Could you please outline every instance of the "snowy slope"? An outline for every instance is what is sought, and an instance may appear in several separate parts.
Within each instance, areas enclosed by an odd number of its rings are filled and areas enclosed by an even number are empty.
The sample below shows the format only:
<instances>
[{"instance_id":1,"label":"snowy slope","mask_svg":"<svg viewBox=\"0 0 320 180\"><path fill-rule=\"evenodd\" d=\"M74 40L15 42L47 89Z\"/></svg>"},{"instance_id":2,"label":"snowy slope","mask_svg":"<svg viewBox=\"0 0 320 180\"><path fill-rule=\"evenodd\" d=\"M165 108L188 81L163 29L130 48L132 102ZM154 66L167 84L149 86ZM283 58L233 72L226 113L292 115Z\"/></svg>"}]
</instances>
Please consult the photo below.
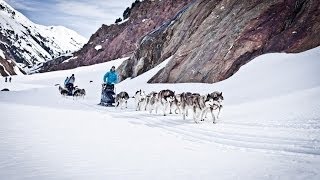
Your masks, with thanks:
<instances>
[{"instance_id":1,"label":"snowy slope","mask_svg":"<svg viewBox=\"0 0 320 180\"><path fill-rule=\"evenodd\" d=\"M181 115L165 116L144 111L134 111L134 100L130 99L128 109L123 110L98 106L100 95L100 88L103 75L112 65L119 66L124 59L70 70L25 76L15 76L11 84L1 81L0 89L7 87L13 91L0 93L1 122L0 131L0 176L9 179L153 179L297 179L320 179L320 101L320 80L318 76L320 47L298 54L268 54L258 57L244 66L233 77L215 84L149 84L145 82L167 63L169 59L157 67L134 79L127 79L116 86L116 92L125 90L132 96L135 91L141 88L147 92L169 88L177 92L189 91L203 94L217 90L223 91L225 99L221 118L213 125L209 120L196 125L190 116L183 122ZM62 83L64 79L72 73L75 74L77 86L87 89L87 96L83 99L62 98L58 93L55 83Z\"/></svg>"},{"instance_id":2,"label":"snowy slope","mask_svg":"<svg viewBox=\"0 0 320 180\"><path fill-rule=\"evenodd\" d=\"M61 26L44 26L36 24L32 22L22 14L14 9L12 7L2 0L0 0L0 32L1 42L0 40L2 50L7 52L8 56L10 53L12 57L16 62L21 63L21 67L24 67L23 64L31 67L38 63L44 62L60 56L67 53L73 52L80 49L84 44L87 40L83 37L74 31Z\"/></svg>"}]
</instances>

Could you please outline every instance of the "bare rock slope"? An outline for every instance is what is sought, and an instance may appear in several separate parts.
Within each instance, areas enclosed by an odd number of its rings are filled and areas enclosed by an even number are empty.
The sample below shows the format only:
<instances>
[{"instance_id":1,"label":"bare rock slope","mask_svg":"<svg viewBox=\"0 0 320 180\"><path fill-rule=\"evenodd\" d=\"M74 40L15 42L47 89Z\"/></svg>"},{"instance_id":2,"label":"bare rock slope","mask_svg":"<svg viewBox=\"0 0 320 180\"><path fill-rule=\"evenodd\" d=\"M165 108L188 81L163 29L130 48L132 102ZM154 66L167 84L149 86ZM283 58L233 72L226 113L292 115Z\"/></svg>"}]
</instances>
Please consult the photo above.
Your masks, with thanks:
<instances>
[{"instance_id":1,"label":"bare rock slope","mask_svg":"<svg viewBox=\"0 0 320 180\"><path fill-rule=\"evenodd\" d=\"M143 38L133 56L121 65L120 70L122 79L130 77L135 77L148 70L154 67L166 59L172 56L171 61L148 82L154 83L169 83L198 82L211 83L223 80L231 76L243 65L250 61L255 57L265 53L278 52L296 53L304 51L320 45L320 3L316 0L273 0L269 1L253 0L244 1L228 0L198 0L190 5L186 10L180 12L173 20L154 31Z\"/></svg>"},{"instance_id":2,"label":"bare rock slope","mask_svg":"<svg viewBox=\"0 0 320 180\"><path fill-rule=\"evenodd\" d=\"M62 63L60 62L45 67L42 71L49 71L67 69L104 62L119 58L131 56L138 47L140 39L159 27L170 19L185 6L189 4L192 0L167 0L163 1L155 0L157 1L145 0L147 1L137 2L131 8L131 12L128 18L121 22L110 25L102 25L90 38L88 42L84 47L74 54L73 58Z\"/></svg>"}]
</instances>

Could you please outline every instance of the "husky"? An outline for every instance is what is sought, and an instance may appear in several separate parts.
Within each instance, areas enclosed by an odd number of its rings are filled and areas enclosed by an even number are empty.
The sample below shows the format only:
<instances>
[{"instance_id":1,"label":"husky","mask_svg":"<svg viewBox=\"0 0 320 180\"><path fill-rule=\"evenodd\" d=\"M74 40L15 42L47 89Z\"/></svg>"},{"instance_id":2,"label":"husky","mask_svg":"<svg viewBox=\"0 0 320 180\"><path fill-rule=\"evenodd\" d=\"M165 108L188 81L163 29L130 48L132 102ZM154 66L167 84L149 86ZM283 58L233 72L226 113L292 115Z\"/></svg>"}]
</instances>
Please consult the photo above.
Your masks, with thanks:
<instances>
[{"instance_id":1,"label":"husky","mask_svg":"<svg viewBox=\"0 0 320 180\"><path fill-rule=\"evenodd\" d=\"M172 114L172 110L173 110L175 106L175 111L174 109L175 114L181 114L181 107L180 109L181 105L181 94L175 94L174 100L170 103L170 114Z\"/></svg>"},{"instance_id":2,"label":"husky","mask_svg":"<svg viewBox=\"0 0 320 180\"><path fill-rule=\"evenodd\" d=\"M142 107L145 102L146 96L145 92L140 89L140 90L136 92L134 98L135 98L136 110L136 111L140 111Z\"/></svg>"},{"instance_id":3,"label":"husky","mask_svg":"<svg viewBox=\"0 0 320 180\"><path fill-rule=\"evenodd\" d=\"M152 113L152 109L153 111L156 107L158 102L158 93L154 91L153 91L147 95L146 101L145 110L149 110L150 113Z\"/></svg>"},{"instance_id":4,"label":"husky","mask_svg":"<svg viewBox=\"0 0 320 180\"><path fill-rule=\"evenodd\" d=\"M164 116L166 116L166 112L171 103L174 101L175 97L174 92L170 90L166 89L168 90L161 90L158 94L158 102L156 108L156 112L157 114L157 110L160 105L163 108Z\"/></svg>"},{"instance_id":5,"label":"husky","mask_svg":"<svg viewBox=\"0 0 320 180\"><path fill-rule=\"evenodd\" d=\"M127 92L121 91L123 92L121 92L118 94L117 94L115 99L116 107L120 106L121 109L123 109L123 103L125 103L125 108L127 108L127 102L129 98L129 96Z\"/></svg>"},{"instance_id":6,"label":"husky","mask_svg":"<svg viewBox=\"0 0 320 180\"><path fill-rule=\"evenodd\" d=\"M185 93L181 93L180 98L180 105L182 113L183 119L184 121L185 119L185 117L188 116L188 110L191 109L193 110L194 96L196 96L196 94L192 94L191 92L183 92Z\"/></svg>"},{"instance_id":7,"label":"husky","mask_svg":"<svg viewBox=\"0 0 320 180\"><path fill-rule=\"evenodd\" d=\"M62 88L59 84L59 91L62 96L66 97L68 94L68 90L64 88Z\"/></svg>"},{"instance_id":8,"label":"husky","mask_svg":"<svg viewBox=\"0 0 320 180\"><path fill-rule=\"evenodd\" d=\"M195 97L193 101L194 120L197 124L198 123L197 118L197 111L200 111L200 120L203 121L204 121L204 115L205 117L207 113L210 112L212 117L212 122L215 123L215 120L218 119L222 105L221 105L223 98L224 100L222 93L215 91L214 93L208 94L204 96L193 96ZM218 113L216 117L213 112L214 110L218 110Z\"/></svg>"},{"instance_id":9,"label":"husky","mask_svg":"<svg viewBox=\"0 0 320 180\"><path fill-rule=\"evenodd\" d=\"M82 97L85 98L83 97L87 94L86 93L85 89L83 89L75 88L74 93L73 91L73 95L74 99L76 97Z\"/></svg>"},{"instance_id":10,"label":"husky","mask_svg":"<svg viewBox=\"0 0 320 180\"><path fill-rule=\"evenodd\" d=\"M211 93L211 95L214 99L215 103L216 101L219 107L218 108L217 120L218 119L222 108L223 108L222 102L224 99L223 94L222 96L222 92L214 91L216 92Z\"/></svg>"}]
</instances>

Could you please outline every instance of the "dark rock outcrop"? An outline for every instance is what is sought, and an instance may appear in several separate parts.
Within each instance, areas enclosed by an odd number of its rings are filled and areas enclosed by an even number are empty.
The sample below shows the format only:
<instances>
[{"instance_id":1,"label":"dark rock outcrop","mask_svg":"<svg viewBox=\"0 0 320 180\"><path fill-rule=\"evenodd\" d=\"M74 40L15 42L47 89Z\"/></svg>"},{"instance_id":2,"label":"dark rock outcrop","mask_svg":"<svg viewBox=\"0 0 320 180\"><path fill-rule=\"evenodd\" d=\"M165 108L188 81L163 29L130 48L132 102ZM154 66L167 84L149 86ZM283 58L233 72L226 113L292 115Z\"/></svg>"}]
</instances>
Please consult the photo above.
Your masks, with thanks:
<instances>
[{"instance_id":1,"label":"dark rock outcrop","mask_svg":"<svg viewBox=\"0 0 320 180\"><path fill-rule=\"evenodd\" d=\"M39 69L40 74L41 73L46 72L46 70L59 65L60 64L69 59L72 58L72 55L64 55L62 56L61 56L57 58L50 61L48 61L44 63L43 64Z\"/></svg>"},{"instance_id":2,"label":"dark rock outcrop","mask_svg":"<svg viewBox=\"0 0 320 180\"><path fill-rule=\"evenodd\" d=\"M11 91L9 89L5 88L0 91Z\"/></svg>"},{"instance_id":3,"label":"dark rock outcrop","mask_svg":"<svg viewBox=\"0 0 320 180\"><path fill-rule=\"evenodd\" d=\"M12 60L2 59L4 58L0 56L0 76L6 76L15 75L16 73L16 71L20 71L21 73L26 74L23 70L19 69L16 63L14 63L16 62ZM5 53L1 50L0 48L1 53ZM1 48L1 44L0 46Z\"/></svg>"},{"instance_id":4,"label":"dark rock outcrop","mask_svg":"<svg viewBox=\"0 0 320 180\"><path fill-rule=\"evenodd\" d=\"M59 64L49 67L43 69L43 71L49 71L67 69L109 61L119 58L131 56L138 47L138 44L142 37L161 26L163 24L171 19L174 15L193 0L176 0L154 1L147 0L140 3L136 3L130 11L129 18L117 24L108 25L104 25L95 33L91 36L87 44L80 50L73 54L75 58L65 63Z\"/></svg>"},{"instance_id":5,"label":"dark rock outcrop","mask_svg":"<svg viewBox=\"0 0 320 180\"><path fill-rule=\"evenodd\" d=\"M261 54L273 52L281 52L294 53L301 52L316 47L320 45L320 37L318 34L320 30L320 3L316 0L282 0L272 1L250 0L246 1L226 0L199 0L191 5L187 10L182 13L173 21L165 26L151 33L144 38L139 45L139 47L132 57L123 63L119 69L121 73L122 79L129 77L135 77L148 70L154 67L166 59L172 57L168 64L152 78L149 82L154 83L167 83L198 82L211 83L223 80L234 74L240 67Z\"/></svg>"}]
</instances>

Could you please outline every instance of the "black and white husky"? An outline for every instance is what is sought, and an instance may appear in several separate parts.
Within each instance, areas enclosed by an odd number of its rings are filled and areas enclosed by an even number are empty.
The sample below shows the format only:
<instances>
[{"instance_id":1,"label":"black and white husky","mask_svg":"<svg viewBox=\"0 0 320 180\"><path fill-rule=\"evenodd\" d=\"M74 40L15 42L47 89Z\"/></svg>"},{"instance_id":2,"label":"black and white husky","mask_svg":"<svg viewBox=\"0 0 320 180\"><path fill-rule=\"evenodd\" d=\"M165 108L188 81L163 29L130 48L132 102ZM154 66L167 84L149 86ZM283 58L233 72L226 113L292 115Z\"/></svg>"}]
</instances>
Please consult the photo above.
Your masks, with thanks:
<instances>
[{"instance_id":1,"label":"black and white husky","mask_svg":"<svg viewBox=\"0 0 320 180\"><path fill-rule=\"evenodd\" d=\"M117 94L115 99L116 107L120 106L121 110L123 108L123 104L125 104L125 108L127 108L127 102L129 98L129 96L127 92L121 91L123 92L121 92L118 94Z\"/></svg>"},{"instance_id":2,"label":"black and white husky","mask_svg":"<svg viewBox=\"0 0 320 180\"><path fill-rule=\"evenodd\" d=\"M209 111L210 113L212 118L212 122L215 123L215 120L219 118L219 116L222 106L222 100L224 99L222 93L223 92L219 92L215 91L214 93L208 94L204 96L194 96L193 103L194 120L197 124L198 123L197 116L198 112L200 112L200 120L204 122L204 118ZM217 110L219 111L215 117L214 111Z\"/></svg>"},{"instance_id":3,"label":"black and white husky","mask_svg":"<svg viewBox=\"0 0 320 180\"><path fill-rule=\"evenodd\" d=\"M145 92L140 89L140 90L136 92L134 98L135 98L136 110L136 111L140 110L139 111L141 110L143 106L146 102L145 99L146 101L146 96Z\"/></svg>"},{"instance_id":4,"label":"black and white husky","mask_svg":"<svg viewBox=\"0 0 320 180\"><path fill-rule=\"evenodd\" d=\"M84 99L84 97L86 94L86 93L85 89L75 88L74 92L73 93L73 97L75 98L79 97L83 97Z\"/></svg>"},{"instance_id":5,"label":"black and white husky","mask_svg":"<svg viewBox=\"0 0 320 180\"><path fill-rule=\"evenodd\" d=\"M59 88L58 88L61 95L65 97L66 96L68 95L68 90L64 88L62 88L59 84Z\"/></svg>"},{"instance_id":6,"label":"black and white husky","mask_svg":"<svg viewBox=\"0 0 320 180\"><path fill-rule=\"evenodd\" d=\"M168 90L161 90L158 94L158 102L156 108L156 114L159 107L161 107L163 111L164 115L165 116L166 116L166 112L169 107L170 109L170 104L174 101L175 97L174 92L170 90L166 89Z\"/></svg>"}]
</instances>

